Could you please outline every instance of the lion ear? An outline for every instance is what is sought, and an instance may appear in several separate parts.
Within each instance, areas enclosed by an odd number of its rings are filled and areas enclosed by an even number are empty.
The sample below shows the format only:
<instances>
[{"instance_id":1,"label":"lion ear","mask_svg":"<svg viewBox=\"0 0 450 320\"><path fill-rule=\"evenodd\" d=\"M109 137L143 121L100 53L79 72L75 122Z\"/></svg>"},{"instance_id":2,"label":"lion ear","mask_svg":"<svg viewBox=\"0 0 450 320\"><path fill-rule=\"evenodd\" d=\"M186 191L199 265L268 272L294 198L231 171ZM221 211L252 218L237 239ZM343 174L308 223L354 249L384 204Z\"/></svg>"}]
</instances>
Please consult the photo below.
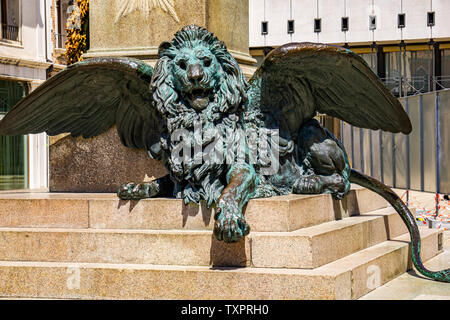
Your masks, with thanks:
<instances>
[{"instance_id":1,"label":"lion ear","mask_svg":"<svg viewBox=\"0 0 450 320\"><path fill-rule=\"evenodd\" d=\"M222 41L219 40L218 42L220 47L221 48L226 50L227 49L226 44Z\"/></svg>"},{"instance_id":2,"label":"lion ear","mask_svg":"<svg viewBox=\"0 0 450 320\"><path fill-rule=\"evenodd\" d=\"M161 43L158 49L158 54L160 58L163 52L164 51L170 48L171 46L172 48L172 44L173 43L169 42L166 41Z\"/></svg>"}]
</instances>

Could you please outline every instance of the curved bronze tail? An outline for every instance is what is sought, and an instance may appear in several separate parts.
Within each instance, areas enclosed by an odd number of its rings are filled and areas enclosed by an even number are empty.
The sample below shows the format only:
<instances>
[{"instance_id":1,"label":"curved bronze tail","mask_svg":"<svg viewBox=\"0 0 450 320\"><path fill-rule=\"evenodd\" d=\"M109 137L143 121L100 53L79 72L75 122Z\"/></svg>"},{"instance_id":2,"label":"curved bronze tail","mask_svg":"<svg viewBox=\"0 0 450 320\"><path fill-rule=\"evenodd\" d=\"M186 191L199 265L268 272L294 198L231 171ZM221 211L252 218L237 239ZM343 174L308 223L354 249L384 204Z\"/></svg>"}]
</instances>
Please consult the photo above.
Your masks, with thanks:
<instances>
[{"instance_id":1,"label":"curved bronze tail","mask_svg":"<svg viewBox=\"0 0 450 320\"><path fill-rule=\"evenodd\" d=\"M414 215L410 212L408 208L398 195L387 186L377 180L352 169L350 176L350 182L363 186L380 195L390 203L401 217L407 227L411 237L411 248L413 264L420 273L434 280L450 283L450 269L443 270L435 272L429 270L425 268L420 257L421 241L418 227Z\"/></svg>"}]
</instances>

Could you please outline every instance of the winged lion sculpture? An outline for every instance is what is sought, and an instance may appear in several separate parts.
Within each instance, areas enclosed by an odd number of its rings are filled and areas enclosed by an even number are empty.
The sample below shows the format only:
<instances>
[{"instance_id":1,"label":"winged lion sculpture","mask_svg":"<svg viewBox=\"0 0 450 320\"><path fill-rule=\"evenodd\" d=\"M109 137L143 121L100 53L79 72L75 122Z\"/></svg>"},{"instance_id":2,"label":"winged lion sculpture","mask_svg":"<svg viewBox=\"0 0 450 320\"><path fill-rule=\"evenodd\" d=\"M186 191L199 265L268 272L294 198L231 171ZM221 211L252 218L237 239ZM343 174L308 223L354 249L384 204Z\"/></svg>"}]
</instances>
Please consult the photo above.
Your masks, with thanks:
<instances>
[{"instance_id":1,"label":"winged lion sculpture","mask_svg":"<svg viewBox=\"0 0 450 320\"><path fill-rule=\"evenodd\" d=\"M143 62L129 58L94 58L74 64L52 77L13 107L0 124L0 135L16 135L45 132L50 135L68 132L73 136L95 137L115 124L122 142L126 147L146 149L152 158L162 160L170 174L150 182L125 184L117 191L121 199L141 199L159 196L172 196L183 199L185 203L206 201L208 207L215 206L214 236L226 242L238 242L251 231L243 215L243 208L251 198L290 194L312 194L329 193L338 200L348 193L351 183L356 183L377 193L386 199L399 213L410 233L413 263L418 271L435 280L450 282L450 270L430 271L423 266L420 255L420 236L414 215L394 192L382 183L351 168L343 144L313 118L319 112L333 116L359 127L409 134L412 130L410 120L399 102L385 87L362 59L351 51L340 47L309 43L289 43L270 52L250 81L246 80L238 64L221 41L204 28L190 25L177 32L171 41L162 43L159 49L159 59L154 69ZM265 139L260 138L262 130L268 132ZM195 152L187 156L192 146Z\"/></svg>"}]
</instances>

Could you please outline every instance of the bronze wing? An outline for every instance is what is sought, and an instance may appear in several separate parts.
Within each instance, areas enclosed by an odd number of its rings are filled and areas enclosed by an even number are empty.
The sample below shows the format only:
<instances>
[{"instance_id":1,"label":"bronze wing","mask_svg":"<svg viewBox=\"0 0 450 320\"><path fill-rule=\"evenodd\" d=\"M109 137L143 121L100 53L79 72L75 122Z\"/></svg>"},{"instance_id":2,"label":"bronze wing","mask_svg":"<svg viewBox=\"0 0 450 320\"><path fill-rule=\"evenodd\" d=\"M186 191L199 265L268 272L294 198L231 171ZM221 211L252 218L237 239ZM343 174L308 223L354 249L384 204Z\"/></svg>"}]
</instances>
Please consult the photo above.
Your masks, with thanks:
<instances>
[{"instance_id":1,"label":"bronze wing","mask_svg":"<svg viewBox=\"0 0 450 320\"><path fill-rule=\"evenodd\" d=\"M300 126L315 115L316 111L338 118L358 127L395 132L410 133L412 128L409 118L399 101L388 90L360 56L344 48L329 45L308 43L289 43L274 50L267 55L261 66L250 81L253 92L259 93L261 108L264 112L281 113L291 133L297 132Z\"/></svg>"},{"instance_id":2,"label":"bronze wing","mask_svg":"<svg viewBox=\"0 0 450 320\"><path fill-rule=\"evenodd\" d=\"M123 144L128 147L149 149L153 144L158 142L160 134L159 127L160 121L154 108L149 88L150 81L153 74L153 69L142 61L128 58L94 58L71 65L48 80L15 105L0 123L0 135L18 135L45 132L50 135L56 135L62 133L71 133L73 137L81 136L88 138L99 135L115 124L119 135Z\"/></svg>"}]
</instances>

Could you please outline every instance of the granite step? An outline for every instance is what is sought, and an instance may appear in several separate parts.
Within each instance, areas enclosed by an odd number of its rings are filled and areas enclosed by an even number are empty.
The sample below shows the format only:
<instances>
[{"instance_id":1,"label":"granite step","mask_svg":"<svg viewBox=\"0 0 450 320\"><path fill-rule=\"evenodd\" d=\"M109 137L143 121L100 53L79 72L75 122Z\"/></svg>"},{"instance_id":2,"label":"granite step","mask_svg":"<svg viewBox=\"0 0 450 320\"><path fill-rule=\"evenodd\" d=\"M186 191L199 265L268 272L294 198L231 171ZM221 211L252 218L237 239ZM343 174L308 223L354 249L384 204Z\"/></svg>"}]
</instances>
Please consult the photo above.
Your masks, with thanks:
<instances>
[{"instance_id":1,"label":"granite step","mask_svg":"<svg viewBox=\"0 0 450 320\"><path fill-rule=\"evenodd\" d=\"M216 240L209 230L137 230L115 229L67 229L45 228L0 228L0 260L9 261L83 262L94 263L117 263L207 266L249 266L261 268L315 268L400 235L408 231L398 215L392 207L368 213L297 230L290 232L253 232L239 243L228 244Z\"/></svg>"},{"instance_id":2,"label":"granite step","mask_svg":"<svg viewBox=\"0 0 450 320\"><path fill-rule=\"evenodd\" d=\"M290 232L253 232L250 237L251 241L252 266L267 268L315 268L339 259L363 249L370 247L387 240L392 239L408 232L406 227L394 208L390 207L336 221L328 222Z\"/></svg>"},{"instance_id":3,"label":"granite step","mask_svg":"<svg viewBox=\"0 0 450 320\"><path fill-rule=\"evenodd\" d=\"M405 235L391 241L386 241L315 269L281 269L248 267L244 268L213 268L205 266L171 266L165 265L47 262L0 261L0 297L6 298L17 297L43 298L98 299L234 299L238 300L253 299L356 299L410 269L409 244ZM421 228L423 247L422 254L425 261L439 253L438 240L439 230Z\"/></svg>"},{"instance_id":4,"label":"granite step","mask_svg":"<svg viewBox=\"0 0 450 320\"><path fill-rule=\"evenodd\" d=\"M391 241L387 241L376 245L315 269L318 272L328 272L331 270L338 272L351 271L351 299L357 299L388 282L407 271L413 269L410 246L410 238L409 234L404 234L395 238ZM443 253L442 239L443 233L441 230L419 227L421 239L421 257L423 262L427 261L439 254ZM449 266L443 266L444 269ZM403 294L399 291L399 295Z\"/></svg>"},{"instance_id":5,"label":"granite step","mask_svg":"<svg viewBox=\"0 0 450 320\"><path fill-rule=\"evenodd\" d=\"M35 193L13 192L0 192L0 227L25 227L117 229L180 230L212 230L214 223L212 210L207 209L205 205L184 205L181 200L164 198L149 199L138 201L127 201L119 200L115 194L89 194L53 193L39 192ZM245 210L246 218L253 231L269 232L270 231L287 232L387 207L387 202L378 195L366 189L355 186L344 200L340 201L333 200L330 195L293 195L251 200Z\"/></svg>"}]
</instances>

